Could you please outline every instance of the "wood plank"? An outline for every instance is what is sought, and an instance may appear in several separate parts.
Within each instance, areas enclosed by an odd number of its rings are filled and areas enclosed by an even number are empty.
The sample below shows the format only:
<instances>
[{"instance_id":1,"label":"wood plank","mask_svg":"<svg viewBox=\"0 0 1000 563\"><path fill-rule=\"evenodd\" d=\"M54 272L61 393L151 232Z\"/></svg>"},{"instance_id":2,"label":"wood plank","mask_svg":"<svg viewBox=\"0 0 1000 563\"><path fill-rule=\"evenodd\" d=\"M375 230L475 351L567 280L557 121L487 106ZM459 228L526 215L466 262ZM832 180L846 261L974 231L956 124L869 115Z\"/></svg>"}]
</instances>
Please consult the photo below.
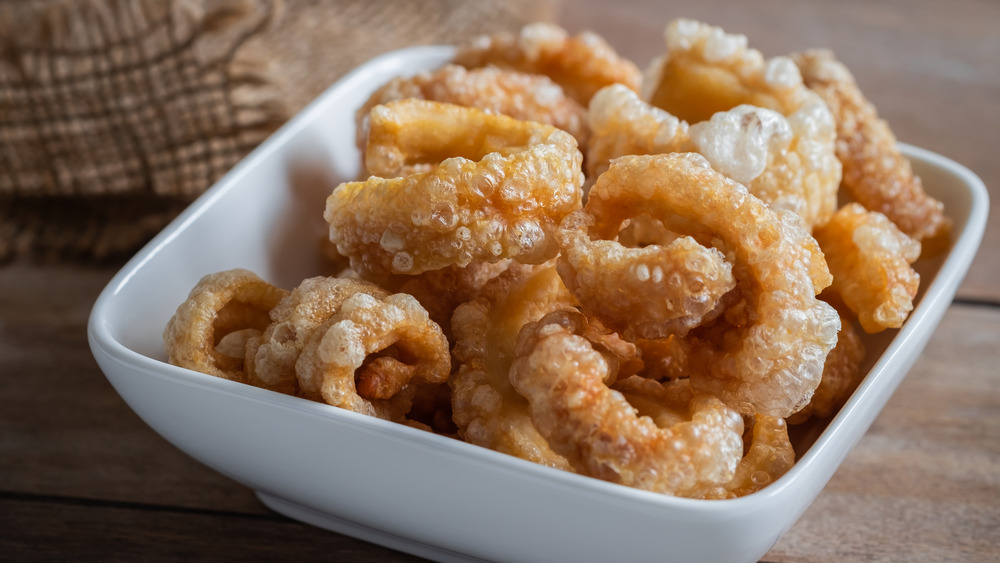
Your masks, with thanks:
<instances>
[{"instance_id":1,"label":"wood plank","mask_svg":"<svg viewBox=\"0 0 1000 563\"><path fill-rule=\"evenodd\" d=\"M851 69L862 88L894 130L899 140L941 153L969 167L982 178L991 194L990 219L981 250L958 294L965 298L1000 301L1000 253L989 251L1000 246L1000 161L994 154L997 137L995 125L1000 122L1000 47L995 26L1000 20L1000 3L987 0L958 0L946 3L924 0L905 2L852 0L840 2L801 2L794 0L767 0L743 4L720 0L633 1L581 0L561 3L557 20L573 32L589 28L603 35L619 52L644 68L652 58L664 50L662 31L668 21L680 17L697 19L749 37L749 44L769 57L813 47L831 48Z\"/></svg>"},{"instance_id":2,"label":"wood plank","mask_svg":"<svg viewBox=\"0 0 1000 563\"><path fill-rule=\"evenodd\" d=\"M0 491L54 495L262 513L266 511L250 492L198 463L159 437L131 411L109 384L91 355L86 335L86 322L95 299L118 267L85 268L67 265L33 266L20 264L0 268Z\"/></svg>"},{"instance_id":3,"label":"wood plank","mask_svg":"<svg viewBox=\"0 0 1000 563\"><path fill-rule=\"evenodd\" d=\"M415 562L421 559L349 537L306 526L276 515L255 515L191 510L155 509L122 505L0 498L0 553L6 561L55 561L70 558L75 561L294 561Z\"/></svg>"}]
</instances>

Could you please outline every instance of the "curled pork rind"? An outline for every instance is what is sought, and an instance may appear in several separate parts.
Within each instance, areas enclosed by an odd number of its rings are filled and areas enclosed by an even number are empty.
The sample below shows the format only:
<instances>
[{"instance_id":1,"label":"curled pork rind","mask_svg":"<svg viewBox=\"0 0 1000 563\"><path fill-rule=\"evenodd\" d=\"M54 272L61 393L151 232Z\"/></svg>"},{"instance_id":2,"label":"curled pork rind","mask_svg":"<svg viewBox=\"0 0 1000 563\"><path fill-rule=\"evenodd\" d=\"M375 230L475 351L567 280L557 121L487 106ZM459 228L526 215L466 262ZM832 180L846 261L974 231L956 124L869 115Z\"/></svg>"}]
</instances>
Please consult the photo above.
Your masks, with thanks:
<instances>
[{"instance_id":1,"label":"curled pork rind","mask_svg":"<svg viewBox=\"0 0 1000 563\"><path fill-rule=\"evenodd\" d=\"M873 104L864 97L850 71L827 50L810 50L791 55L800 70L806 85L818 94L831 108L837 124L837 154L843 165L843 189L856 201L868 209L884 214L906 234L919 241L936 237L946 237L952 223L943 213L943 203L926 194L919 177L913 172L909 160L898 150L895 137L886 121L880 119Z\"/></svg>"},{"instance_id":2,"label":"curled pork rind","mask_svg":"<svg viewBox=\"0 0 1000 563\"><path fill-rule=\"evenodd\" d=\"M920 257L921 244L901 231L883 214L867 210L857 202L842 207L827 224L816 230L815 234L834 276L832 288L857 315L862 328L869 333L879 332L887 328L900 328L913 308L913 302L919 287L920 276L910 265Z\"/></svg>"},{"instance_id":3,"label":"curled pork rind","mask_svg":"<svg viewBox=\"0 0 1000 563\"><path fill-rule=\"evenodd\" d=\"M524 121L531 121L553 126L573 134L581 147L585 147L589 134L585 106L566 96L562 89L546 76L523 73L491 66L482 68L470 69L456 65L447 65L436 70L422 72L410 77L397 77L378 89L357 112L357 133L358 145L364 152L367 142L370 110L374 107L399 99L416 98L467 106L505 115ZM380 175L374 170L369 170L371 174Z\"/></svg>"},{"instance_id":4,"label":"curled pork rind","mask_svg":"<svg viewBox=\"0 0 1000 563\"><path fill-rule=\"evenodd\" d=\"M621 57L598 35L587 31L571 37L563 28L545 22L526 25L518 35L506 32L478 37L459 48L454 60L456 64L471 68L493 65L529 73L546 75L563 88L569 95L585 107L595 92L607 85L621 83L634 90L638 90L642 77L641 72L633 63Z\"/></svg>"},{"instance_id":5,"label":"curled pork rind","mask_svg":"<svg viewBox=\"0 0 1000 563\"><path fill-rule=\"evenodd\" d=\"M377 276L389 274L414 274L455 265L463 267L474 261L498 262L509 257L525 263L541 263L555 256L558 250L553 234L563 216L581 207L582 157L572 136L556 128L449 104L409 99L373 108L369 145L384 146L388 169L404 170L415 161L430 170L392 179L373 177L365 181L340 184L328 198L324 217L330 226L329 235L340 253L351 258L352 269Z\"/></svg>"},{"instance_id":6,"label":"curled pork rind","mask_svg":"<svg viewBox=\"0 0 1000 563\"><path fill-rule=\"evenodd\" d=\"M407 422L406 415L410 410L417 382L435 384L446 382L450 371L450 355L448 342L438 325L430 320L425 309L409 294L394 294L381 298L359 291L343 301L336 313L311 333L296 362L295 369L301 390L306 397L318 397L330 405L397 422Z\"/></svg>"},{"instance_id":7,"label":"curled pork rind","mask_svg":"<svg viewBox=\"0 0 1000 563\"><path fill-rule=\"evenodd\" d=\"M683 420L662 429L649 416L638 416L623 394L610 388L607 382L618 378L609 363L584 335L587 331L585 318L579 312L553 312L524 327L519 334L509 378L516 390L528 400L532 421L554 450L564 456L578 473L642 489L680 496L699 496L714 485L730 481L742 454L743 421L740 416L715 397L696 395L680 414Z\"/></svg>"},{"instance_id":8,"label":"curled pork rind","mask_svg":"<svg viewBox=\"0 0 1000 563\"><path fill-rule=\"evenodd\" d=\"M246 351L246 363L248 384L293 395L298 393L298 383L295 371L295 364L307 340L317 328L337 312L345 300L359 292L363 292L378 298L388 297L389 293L377 285L361 280L320 276L304 280L288 295L283 298L270 312L270 323L262 334L248 341Z\"/></svg>"},{"instance_id":9,"label":"curled pork rind","mask_svg":"<svg viewBox=\"0 0 1000 563\"><path fill-rule=\"evenodd\" d=\"M587 167L592 178L605 171L611 159L628 154L657 154L677 152L698 152L723 174L745 185L753 194L772 206L793 211L801 216L809 228L827 221L836 208L841 169L834 152L835 130L832 115L819 97L811 96L787 118L776 111L744 104L714 114L708 120L690 125L666 111L642 101L632 92L619 86L610 86L595 94L588 109L593 134L587 155Z\"/></svg>"},{"instance_id":10,"label":"curled pork rind","mask_svg":"<svg viewBox=\"0 0 1000 563\"><path fill-rule=\"evenodd\" d=\"M288 292L265 281L246 269L234 269L206 275L197 283L169 321L164 331L163 337L169 363L225 379L246 382L246 374L242 349L239 345L233 346L235 354L225 354L217 349L226 335L247 331L258 334L265 329L269 322L268 314Z\"/></svg>"},{"instance_id":11,"label":"curled pork rind","mask_svg":"<svg viewBox=\"0 0 1000 563\"><path fill-rule=\"evenodd\" d=\"M452 330L455 340L454 355L456 369L448 381L452 391L452 408L460 437L471 443L556 468L572 470L567 461L552 450L530 420L527 401L512 388L508 376L518 332L524 324L537 320L549 312L572 308L575 302L560 280L553 262L535 266L516 264L484 287L479 297L458 307L452 319Z\"/></svg>"},{"instance_id":12,"label":"curled pork rind","mask_svg":"<svg viewBox=\"0 0 1000 563\"><path fill-rule=\"evenodd\" d=\"M590 191L587 206L597 216L606 217L606 225L620 225L627 217L644 212L657 216L676 215L699 224L717 238L724 254L732 256L736 289L742 302L740 322L727 327L723 325L703 334L691 333L688 357L694 389L717 396L737 411L785 417L805 406L820 381L825 358L836 342L841 323L835 309L815 297L831 280L821 250L795 213L770 208L740 185L714 170L704 158L692 152L660 155L626 156L615 160Z\"/></svg>"},{"instance_id":13,"label":"curled pork rind","mask_svg":"<svg viewBox=\"0 0 1000 563\"><path fill-rule=\"evenodd\" d=\"M579 299L582 309L630 341L665 338L672 335L684 336L691 329L718 316L722 311L722 299L735 285L731 265L718 249L703 246L689 236L678 237L666 244L653 244L638 248L625 247L618 241L591 237L599 230L605 236L618 230L615 225L593 215L614 206L614 202L598 201L604 205L591 205L566 217L556 235L561 251L558 260L558 269L566 286Z\"/></svg>"},{"instance_id":14,"label":"curled pork rind","mask_svg":"<svg viewBox=\"0 0 1000 563\"><path fill-rule=\"evenodd\" d=\"M720 28L687 19L678 19L669 23L665 31L666 53L652 62L643 79L642 96L652 104L691 124L710 119L715 113L746 104L774 110L788 117L814 102L817 95L804 86L795 63L787 57L776 57L765 60L760 52L749 47L746 35L728 34Z\"/></svg>"}]
</instances>

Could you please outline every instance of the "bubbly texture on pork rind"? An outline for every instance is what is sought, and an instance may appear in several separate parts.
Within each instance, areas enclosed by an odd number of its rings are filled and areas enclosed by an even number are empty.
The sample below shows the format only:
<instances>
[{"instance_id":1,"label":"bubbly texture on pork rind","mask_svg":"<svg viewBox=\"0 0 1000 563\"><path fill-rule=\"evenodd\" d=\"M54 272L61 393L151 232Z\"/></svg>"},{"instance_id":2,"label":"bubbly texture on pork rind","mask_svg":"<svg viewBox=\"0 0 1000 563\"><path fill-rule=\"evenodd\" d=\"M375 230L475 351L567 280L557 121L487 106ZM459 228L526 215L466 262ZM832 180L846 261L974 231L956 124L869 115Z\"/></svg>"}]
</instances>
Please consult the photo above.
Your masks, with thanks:
<instances>
[{"instance_id":1,"label":"bubbly texture on pork rind","mask_svg":"<svg viewBox=\"0 0 1000 563\"><path fill-rule=\"evenodd\" d=\"M553 234L561 218L581 206L582 157L572 136L556 128L448 104L416 100L402 100L374 108L369 143L382 143L402 170L412 161L428 162L428 172L414 172L400 178L371 177L366 181L340 184L328 198L324 217L330 226L329 235L341 254L350 257L352 268L377 275L393 273L415 274L454 265L465 266L474 261L496 262L510 257L526 263L541 263L555 256L558 251Z\"/></svg>"},{"instance_id":2,"label":"bubbly texture on pork rind","mask_svg":"<svg viewBox=\"0 0 1000 563\"><path fill-rule=\"evenodd\" d=\"M618 55L604 39L592 32L585 32L572 36L559 26L548 23L536 23L524 27L518 34L506 33L480 36L459 47L453 62L471 68L491 65L547 76L562 87L569 96L586 106L595 92L610 84L622 84L637 91L641 81L641 73L634 63Z\"/></svg>"},{"instance_id":3,"label":"bubbly texture on pork rind","mask_svg":"<svg viewBox=\"0 0 1000 563\"><path fill-rule=\"evenodd\" d=\"M574 136L581 147L585 146L589 135L585 106L566 96L561 88L545 75L529 74L491 66L471 69L450 64L438 69L422 72L410 77L396 77L375 92L357 113L357 142L362 151L366 149L370 112L375 106L399 99L423 99L476 108L509 116L524 121L538 122L565 130ZM378 175L378 169L369 169L370 173Z\"/></svg>"},{"instance_id":4,"label":"bubbly texture on pork rind","mask_svg":"<svg viewBox=\"0 0 1000 563\"><path fill-rule=\"evenodd\" d=\"M619 156L681 152L697 152L704 156L714 168L743 185L771 206L796 212L808 226L825 223L836 209L841 166L835 154L836 133L832 115L819 97L813 97L788 117L772 110L744 104L714 114L710 119L690 125L666 111L640 100L632 91L612 85L597 93L590 104L589 117L593 133L587 154L587 165L592 178L606 170L610 160Z\"/></svg>"},{"instance_id":5,"label":"bubbly texture on pork rind","mask_svg":"<svg viewBox=\"0 0 1000 563\"><path fill-rule=\"evenodd\" d=\"M837 155L843 164L843 186L848 195L868 209L884 214L906 234L918 240L947 236L951 223L943 211L943 204L926 193L919 177L913 172L910 162L899 150L895 137L886 121L879 118L874 105L863 95L850 71L830 51L817 49L791 55L801 72L807 86L819 94L835 115L837 127Z\"/></svg>"},{"instance_id":6,"label":"bubbly texture on pork rind","mask_svg":"<svg viewBox=\"0 0 1000 563\"><path fill-rule=\"evenodd\" d=\"M851 203L839 210L827 224L816 230L815 236L825 254L830 268L834 275L832 288L857 315L863 329L871 334L888 328L900 328L910 312L920 283L920 276L911 265L920 257L921 245L900 230L883 214L867 210L859 204Z\"/></svg>"}]
</instances>

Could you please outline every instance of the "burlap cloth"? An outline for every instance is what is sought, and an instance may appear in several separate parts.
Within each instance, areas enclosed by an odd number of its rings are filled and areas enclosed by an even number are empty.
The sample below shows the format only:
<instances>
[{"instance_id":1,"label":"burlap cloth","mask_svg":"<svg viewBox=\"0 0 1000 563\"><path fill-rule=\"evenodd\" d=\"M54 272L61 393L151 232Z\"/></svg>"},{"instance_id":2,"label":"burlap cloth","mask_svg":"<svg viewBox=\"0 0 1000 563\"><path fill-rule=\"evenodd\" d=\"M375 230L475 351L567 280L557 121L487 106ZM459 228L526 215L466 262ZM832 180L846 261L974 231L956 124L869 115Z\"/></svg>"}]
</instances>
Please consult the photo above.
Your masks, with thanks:
<instances>
[{"instance_id":1,"label":"burlap cloth","mask_svg":"<svg viewBox=\"0 0 1000 563\"><path fill-rule=\"evenodd\" d=\"M533 0L485 1L436 0L408 1L231 0L0 0L0 261L16 258L93 260L116 258L132 253L267 136L345 72L379 53L410 45L459 42L481 33L517 29L527 22L551 19L551 2Z\"/></svg>"}]
</instances>

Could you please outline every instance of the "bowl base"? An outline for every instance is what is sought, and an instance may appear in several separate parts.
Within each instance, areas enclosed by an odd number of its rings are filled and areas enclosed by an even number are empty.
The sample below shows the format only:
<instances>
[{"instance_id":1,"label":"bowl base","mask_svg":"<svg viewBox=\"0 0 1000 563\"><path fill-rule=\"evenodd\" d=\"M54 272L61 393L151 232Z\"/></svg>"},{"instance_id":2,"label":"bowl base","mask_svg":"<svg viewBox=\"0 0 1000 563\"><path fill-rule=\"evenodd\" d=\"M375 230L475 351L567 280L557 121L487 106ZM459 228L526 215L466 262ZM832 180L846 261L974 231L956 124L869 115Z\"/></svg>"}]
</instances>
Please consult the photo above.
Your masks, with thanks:
<instances>
[{"instance_id":1,"label":"bowl base","mask_svg":"<svg viewBox=\"0 0 1000 563\"><path fill-rule=\"evenodd\" d=\"M268 508L286 517L317 527L427 559L449 563L482 562L486 560L470 557L451 551L442 549L381 530L360 524L260 491L255 491L257 498Z\"/></svg>"}]
</instances>

